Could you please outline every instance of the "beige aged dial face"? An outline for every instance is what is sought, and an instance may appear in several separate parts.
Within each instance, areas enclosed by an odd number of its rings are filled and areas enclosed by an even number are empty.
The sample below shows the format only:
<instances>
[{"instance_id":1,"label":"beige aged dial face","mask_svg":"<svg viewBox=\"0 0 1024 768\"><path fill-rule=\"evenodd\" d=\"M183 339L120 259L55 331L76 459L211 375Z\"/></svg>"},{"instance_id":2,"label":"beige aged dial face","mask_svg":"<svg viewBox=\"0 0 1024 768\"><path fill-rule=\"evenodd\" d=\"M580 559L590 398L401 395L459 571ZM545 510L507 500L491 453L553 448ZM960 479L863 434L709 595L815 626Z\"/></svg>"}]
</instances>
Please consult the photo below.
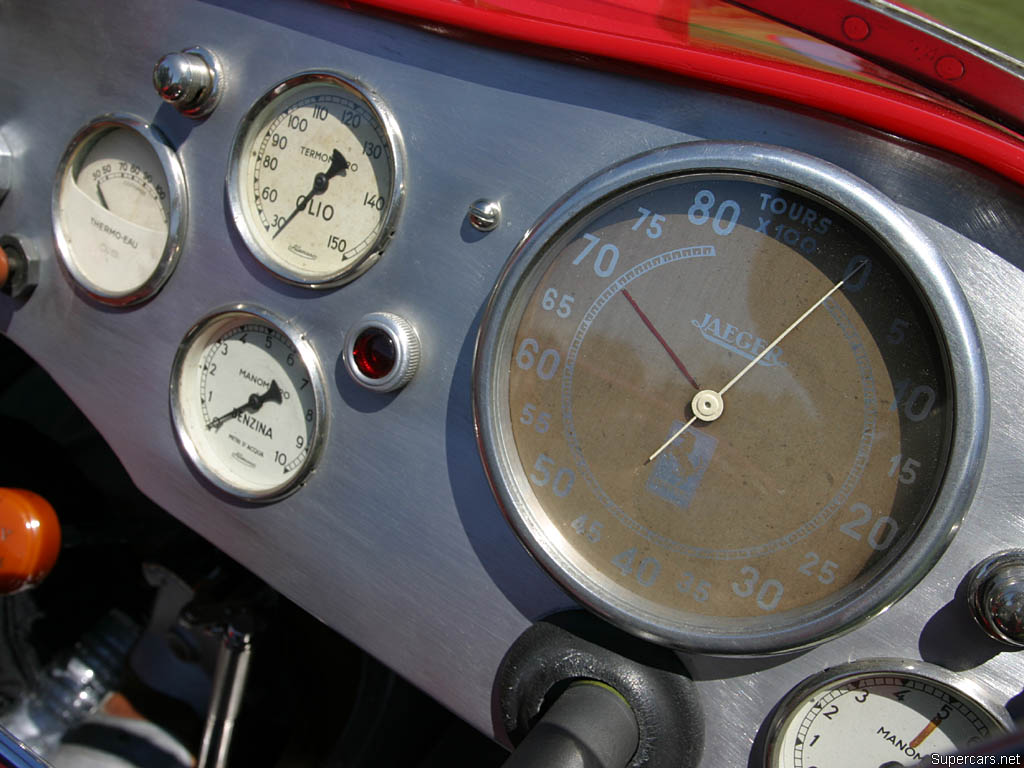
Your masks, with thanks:
<instances>
[{"instance_id":1,"label":"beige aged dial face","mask_svg":"<svg viewBox=\"0 0 1024 768\"><path fill-rule=\"evenodd\" d=\"M240 230L256 257L282 278L311 287L345 282L365 269L385 246L391 234L401 197L400 154L397 131L387 114L357 84L322 72L298 76L275 87L253 107L237 135L229 184L232 208Z\"/></svg>"},{"instance_id":2,"label":"beige aged dial face","mask_svg":"<svg viewBox=\"0 0 1024 768\"><path fill-rule=\"evenodd\" d=\"M241 305L205 317L186 336L175 360L172 380L171 407L178 439L193 464L212 485L235 496L251 501L272 501L296 490L316 464L326 424L322 377L315 354L303 336L295 335L279 320L264 309Z\"/></svg>"},{"instance_id":3,"label":"beige aged dial face","mask_svg":"<svg viewBox=\"0 0 1024 768\"><path fill-rule=\"evenodd\" d=\"M522 310L507 322L499 368L507 380L507 415L511 436L504 448L521 467L518 491L530 509L530 522L593 593L659 625L696 627L737 634L770 632L773 622L825 607L863 584L903 553L929 511L943 477L951 430L950 385L930 314L892 255L836 207L793 187L752 176L702 173L626 192L579 218L537 261L512 303ZM695 419L696 393L721 404L721 413Z\"/></svg>"},{"instance_id":4,"label":"beige aged dial face","mask_svg":"<svg viewBox=\"0 0 1024 768\"><path fill-rule=\"evenodd\" d=\"M71 278L96 300L113 305L133 304L149 298L160 288L173 270L181 245L186 210L184 185L176 156L156 129L128 115L109 115L91 122L74 137L62 160L53 205L56 240L61 261Z\"/></svg>"}]
</instances>

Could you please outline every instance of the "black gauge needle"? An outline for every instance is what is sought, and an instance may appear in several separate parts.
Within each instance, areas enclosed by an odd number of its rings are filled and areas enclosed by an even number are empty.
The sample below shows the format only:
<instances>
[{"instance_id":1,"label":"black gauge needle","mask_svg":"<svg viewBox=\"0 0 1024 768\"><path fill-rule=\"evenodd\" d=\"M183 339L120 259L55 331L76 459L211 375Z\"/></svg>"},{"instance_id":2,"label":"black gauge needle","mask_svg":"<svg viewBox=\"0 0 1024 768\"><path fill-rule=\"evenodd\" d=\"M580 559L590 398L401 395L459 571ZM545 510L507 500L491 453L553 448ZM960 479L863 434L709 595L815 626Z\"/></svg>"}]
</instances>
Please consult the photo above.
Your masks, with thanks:
<instances>
[{"instance_id":1,"label":"black gauge needle","mask_svg":"<svg viewBox=\"0 0 1024 768\"><path fill-rule=\"evenodd\" d=\"M98 196L100 202L105 209L109 210L109 206L102 192L99 182L96 183L96 189Z\"/></svg>"},{"instance_id":2,"label":"black gauge needle","mask_svg":"<svg viewBox=\"0 0 1024 768\"><path fill-rule=\"evenodd\" d=\"M238 416L247 411L255 414L267 402L282 403L282 394L276 380L272 380L267 391L262 394L252 394L244 404L219 417L215 418L206 425L207 429L219 428L222 423Z\"/></svg>"},{"instance_id":3,"label":"black gauge needle","mask_svg":"<svg viewBox=\"0 0 1024 768\"><path fill-rule=\"evenodd\" d=\"M681 373L694 388L699 391L700 387L694 378L688 371L685 366L637 303L627 290L623 289L621 292L633 308L643 323L654 336L664 349Z\"/></svg>"},{"instance_id":4,"label":"black gauge needle","mask_svg":"<svg viewBox=\"0 0 1024 768\"><path fill-rule=\"evenodd\" d=\"M299 197L297 207L281 224L271 238L276 238L291 221L304 209L313 196L324 194L328 188L330 180L350 167L348 163L338 149L334 149L330 165L326 172L320 172L316 174L310 192L306 195Z\"/></svg>"}]
</instances>

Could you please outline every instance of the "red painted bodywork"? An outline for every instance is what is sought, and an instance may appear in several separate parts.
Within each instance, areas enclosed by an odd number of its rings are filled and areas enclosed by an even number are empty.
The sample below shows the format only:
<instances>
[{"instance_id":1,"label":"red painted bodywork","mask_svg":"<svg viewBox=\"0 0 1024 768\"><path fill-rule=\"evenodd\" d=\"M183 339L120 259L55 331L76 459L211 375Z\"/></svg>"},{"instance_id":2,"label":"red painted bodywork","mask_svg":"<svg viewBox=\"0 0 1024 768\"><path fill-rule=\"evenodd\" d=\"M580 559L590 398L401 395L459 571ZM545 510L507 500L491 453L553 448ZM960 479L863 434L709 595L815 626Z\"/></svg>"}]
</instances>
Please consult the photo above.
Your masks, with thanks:
<instances>
[{"instance_id":1,"label":"red painted bodywork","mask_svg":"<svg viewBox=\"0 0 1024 768\"><path fill-rule=\"evenodd\" d=\"M928 28L918 28L867 5L861 0L829 0L825 2L800 4L780 2L776 0L730 0L734 2L842 47L849 48L896 72L902 72L933 90L959 100L1019 132L1024 128L1024 82L1012 62L998 62L931 33Z\"/></svg>"},{"instance_id":2,"label":"red painted bodywork","mask_svg":"<svg viewBox=\"0 0 1024 768\"><path fill-rule=\"evenodd\" d=\"M641 65L713 84L783 100L833 114L964 157L1020 184L1024 184L1024 137L1010 127L1003 111L988 103L990 91L1012 87L1022 93L1022 82L1014 76L994 84L984 77L958 78L962 91L946 88L955 97L969 95L973 110L916 82L887 68L800 31L719 0L557 0L366 0L359 4L399 14L413 22L452 35L464 30L517 42ZM821 0L816 5L838 7L846 0ZM766 5L793 7L793 3L780 0ZM816 8L815 1L799 4L805 8Z\"/></svg>"}]
</instances>

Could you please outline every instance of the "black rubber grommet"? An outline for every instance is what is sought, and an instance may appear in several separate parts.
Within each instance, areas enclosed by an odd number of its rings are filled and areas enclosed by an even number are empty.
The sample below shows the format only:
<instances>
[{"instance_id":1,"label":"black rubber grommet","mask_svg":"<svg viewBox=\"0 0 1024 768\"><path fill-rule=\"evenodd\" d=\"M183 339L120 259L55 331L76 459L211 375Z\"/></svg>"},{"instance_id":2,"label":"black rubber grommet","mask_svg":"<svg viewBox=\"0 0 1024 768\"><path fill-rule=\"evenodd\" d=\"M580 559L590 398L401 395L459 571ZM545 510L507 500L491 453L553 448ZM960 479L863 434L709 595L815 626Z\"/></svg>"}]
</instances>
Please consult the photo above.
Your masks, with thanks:
<instances>
[{"instance_id":1,"label":"black rubber grommet","mask_svg":"<svg viewBox=\"0 0 1024 768\"><path fill-rule=\"evenodd\" d=\"M500 725L512 745L518 744L540 716L568 683L580 680L596 680L612 687L626 699L635 714L639 732L639 745L628 768L696 768L699 764L704 742L704 722L695 686L678 657L672 652L627 635L587 613L573 612L555 616L536 623L519 637L506 654L500 666L495 683L495 695Z\"/></svg>"}]
</instances>

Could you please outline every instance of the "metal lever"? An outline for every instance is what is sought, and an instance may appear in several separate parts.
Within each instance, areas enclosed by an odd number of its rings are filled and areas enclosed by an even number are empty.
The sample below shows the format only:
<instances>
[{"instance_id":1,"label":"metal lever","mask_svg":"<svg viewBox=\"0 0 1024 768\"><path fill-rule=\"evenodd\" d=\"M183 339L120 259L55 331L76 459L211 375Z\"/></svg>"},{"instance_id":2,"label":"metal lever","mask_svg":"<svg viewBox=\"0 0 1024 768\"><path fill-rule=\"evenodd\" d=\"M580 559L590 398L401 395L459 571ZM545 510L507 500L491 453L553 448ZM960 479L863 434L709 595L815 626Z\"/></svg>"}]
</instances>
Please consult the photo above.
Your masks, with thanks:
<instances>
[{"instance_id":1,"label":"metal lever","mask_svg":"<svg viewBox=\"0 0 1024 768\"><path fill-rule=\"evenodd\" d=\"M252 650L252 633L238 630L230 625L224 629L222 644L218 654L212 690L197 768L226 768L234 727L241 705L247 681Z\"/></svg>"},{"instance_id":2,"label":"metal lever","mask_svg":"<svg viewBox=\"0 0 1024 768\"><path fill-rule=\"evenodd\" d=\"M196 589L196 598L182 609L181 618L186 625L219 633L223 636L215 667L211 694L197 768L226 768L234 729L239 713L248 677L253 641L261 609L272 599L269 590L251 575L234 569L218 570Z\"/></svg>"}]
</instances>

